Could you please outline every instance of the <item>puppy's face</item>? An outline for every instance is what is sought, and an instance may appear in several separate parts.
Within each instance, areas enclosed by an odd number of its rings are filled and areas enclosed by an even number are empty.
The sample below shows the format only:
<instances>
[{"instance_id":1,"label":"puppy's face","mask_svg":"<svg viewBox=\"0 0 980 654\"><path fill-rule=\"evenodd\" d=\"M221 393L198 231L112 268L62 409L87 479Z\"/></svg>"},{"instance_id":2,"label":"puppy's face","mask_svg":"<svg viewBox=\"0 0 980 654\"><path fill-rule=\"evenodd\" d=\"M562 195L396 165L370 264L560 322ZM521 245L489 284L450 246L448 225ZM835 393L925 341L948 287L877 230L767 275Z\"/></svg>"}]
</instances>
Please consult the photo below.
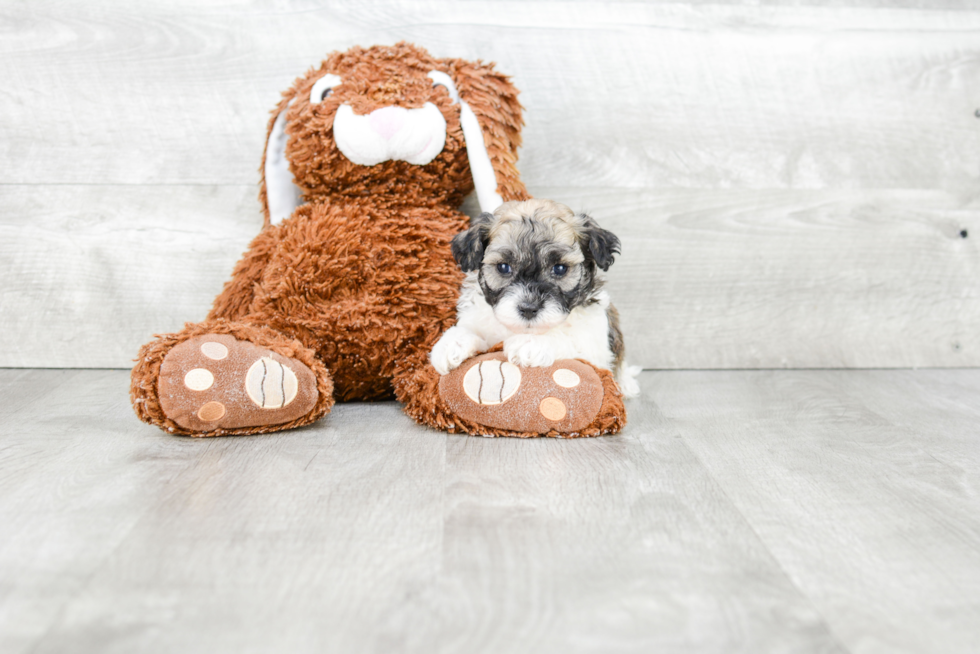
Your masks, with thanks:
<instances>
[{"instance_id":1,"label":"puppy's face","mask_svg":"<svg viewBox=\"0 0 980 654\"><path fill-rule=\"evenodd\" d=\"M586 214L577 215L564 205L546 200L503 203L493 214L485 213L474 219L470 229L456 236L452 243L453 256L465 272L477 271L480 287L497 320L515 333L541 333L560 325L574 308L594 302L602 281L597 278L597 268L606 271L619 251L619 239L612 233L602 229Z\"/></svg>"}]
</instances>

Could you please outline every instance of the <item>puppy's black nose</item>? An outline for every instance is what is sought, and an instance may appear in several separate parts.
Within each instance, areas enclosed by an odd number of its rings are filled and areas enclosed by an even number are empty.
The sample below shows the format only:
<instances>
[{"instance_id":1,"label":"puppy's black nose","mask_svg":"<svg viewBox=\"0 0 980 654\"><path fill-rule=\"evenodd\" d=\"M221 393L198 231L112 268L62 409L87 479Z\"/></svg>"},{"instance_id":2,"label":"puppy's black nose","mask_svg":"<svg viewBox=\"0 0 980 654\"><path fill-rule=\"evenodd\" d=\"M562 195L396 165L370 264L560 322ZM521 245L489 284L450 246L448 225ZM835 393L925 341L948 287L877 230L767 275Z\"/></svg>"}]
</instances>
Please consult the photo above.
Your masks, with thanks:
<instances>
[{"instance_id":1,"label":"puppy's black nose","mask_svg":"<svg viewBox=\"0 0 980 654\"><path fill-rule=\"evenodd\" d=\"M521 317L526 320L530 320L534 318L538 312L540 308L530 305L523 304L518 306L517 310Z\"/></svg>"}]
</instances>

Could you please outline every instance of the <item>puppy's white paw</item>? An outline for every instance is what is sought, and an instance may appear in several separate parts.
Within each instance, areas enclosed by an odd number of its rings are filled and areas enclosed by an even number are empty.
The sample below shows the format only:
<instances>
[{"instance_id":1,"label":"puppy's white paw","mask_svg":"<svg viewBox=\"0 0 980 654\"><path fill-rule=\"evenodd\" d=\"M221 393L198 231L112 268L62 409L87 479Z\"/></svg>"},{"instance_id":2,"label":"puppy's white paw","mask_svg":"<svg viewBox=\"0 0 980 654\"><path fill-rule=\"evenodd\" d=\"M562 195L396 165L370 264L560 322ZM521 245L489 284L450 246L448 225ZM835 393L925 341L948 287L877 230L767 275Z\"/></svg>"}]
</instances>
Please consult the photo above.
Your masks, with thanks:
<instances>
[{"instance_id":1,"label":"puppy's white paw","mask_svg":"<svg viewBox=\"0 0 980 654\"><path fill-rule=\"evenodd\" d=\"M433 348L430 354L430 361L435 369L442 375L447 374L473 355L486 350L488 345L481 337L467 330L456 327L452 327L443 335Z\"/></svg>"},{"instance_id":2,"label":"puppy's white paw","mask_svg":"<svg viewBox=\"0 0 980 654\"><path fill-rule=\"evenodd\" d=\"M629 399L640 396L640 389L637 377L643 369L639 366L630 366L624 360L617 381L624 398Z\"/></svg>"},{"instance_id":3,"label":"puppy's white paw","mask_svg":"<svg viewBox=\"0 0 980 654\"><path fill-rule=\"evenodd\" d=\"M545 367L551 365L555 360L554 350L546 337L532 334L519 334L504 340L504 351L509 361L515 365L527 367Z\"/></svg>"}]
</instances>

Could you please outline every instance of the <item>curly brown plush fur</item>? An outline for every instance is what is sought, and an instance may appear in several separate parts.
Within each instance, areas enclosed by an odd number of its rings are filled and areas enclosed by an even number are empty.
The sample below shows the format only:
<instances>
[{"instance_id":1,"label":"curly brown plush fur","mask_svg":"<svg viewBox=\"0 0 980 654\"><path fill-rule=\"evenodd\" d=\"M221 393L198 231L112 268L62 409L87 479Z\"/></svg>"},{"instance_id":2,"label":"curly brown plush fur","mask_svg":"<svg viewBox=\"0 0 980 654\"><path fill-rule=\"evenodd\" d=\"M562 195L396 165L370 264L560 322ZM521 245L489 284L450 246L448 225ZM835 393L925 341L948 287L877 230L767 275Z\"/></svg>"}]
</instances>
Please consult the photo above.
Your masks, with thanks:
<instances>
[{"instance_id":1,"label":"curly brown plush fur","mask_svg":"<svg viewBox=\"0 0 980 654\"><path fill-rule=\"evenodd\" d=\"M271 224L264 165L260 194L266 225L251 243L205 321L143 346L132 374L131 396L138 417L171 432L198 435L276 431L310 423L328 412L336 400L374 400L396 396L418 422L445 429L453 420L438 397L438 375L427 363L428 353L443 331L453 324L461 275L450 253L450 239L469 224L457 208L473 187L460 120L460 108L441 85L434 87L428 71L443 71L453 79L460 95L477 116L498 184L497 193L505 200L529 198L515 168L522 120L516 88L490 64L435 58L419 47L404 43L389 47L357 48L331 55L318 67L309 71L285 92L269 123L269 135L280 112L286 115L286 160L305 201L281 224ZM156 393L161 363L171 349L190 338L208 333L229 334L302 362L314 372L320 396L313 411L292 423L195 433L176 424L162 410ZM422 166L391 160L371 166L355 165L341 153L333 137L333 118L343 103L362 116L387 105L415 109L432 102L446 120L446 146L431 162ZM606 373L607 398L589 435L619 431L625 415L615 384ZM329 72L344 80L323 102L310 103L310 93L315 82ZM477 425L458 426L482 433Z\"/></svg>"}]
</instances>

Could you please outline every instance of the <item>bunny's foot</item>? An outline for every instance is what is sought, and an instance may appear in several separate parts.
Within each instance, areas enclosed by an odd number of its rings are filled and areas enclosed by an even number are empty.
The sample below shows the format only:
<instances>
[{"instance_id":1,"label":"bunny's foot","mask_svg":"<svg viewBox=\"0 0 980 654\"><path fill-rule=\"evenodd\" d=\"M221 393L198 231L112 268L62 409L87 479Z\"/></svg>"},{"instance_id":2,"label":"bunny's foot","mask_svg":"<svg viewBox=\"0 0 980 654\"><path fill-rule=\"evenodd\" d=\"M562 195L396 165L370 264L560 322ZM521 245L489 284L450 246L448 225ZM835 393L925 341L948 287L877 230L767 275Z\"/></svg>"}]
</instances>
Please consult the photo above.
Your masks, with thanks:
<instances>
[{"instance_id":1,"label":"bunny's foot","mask_svg":"<svg viewBox=\"0 0 980 654\"><path fill-rule=\"evenodd\" d=\"M137 413L144 420L172 432L199 436L210 435L258 433L290 428L311 422L328 411L332 402L329 375L309 350L271 330L247 326L237 329L227 323L219 323L219 327L232 328L213 332L169 335L145 347L133 374L132 396Z\"/></svg>"},{"instance_id":2,"label":"bunny's foot","mask_svg":"<svg viewBox=\"0 0 980 654\"><path fill-rule=\"evenodd\" d=\"M502 351L472 357L447 375L441 376L430 366L415 374L414 381L400 399L406 402L406 412L419 422L454 432L463 432L475 435L528 437L545 436L568 438L618 433L625 424L626 416L621 394L611 373L580 360L560 360L548 367L525 367L511 364Z\"/></svg>"}]
</instances>

